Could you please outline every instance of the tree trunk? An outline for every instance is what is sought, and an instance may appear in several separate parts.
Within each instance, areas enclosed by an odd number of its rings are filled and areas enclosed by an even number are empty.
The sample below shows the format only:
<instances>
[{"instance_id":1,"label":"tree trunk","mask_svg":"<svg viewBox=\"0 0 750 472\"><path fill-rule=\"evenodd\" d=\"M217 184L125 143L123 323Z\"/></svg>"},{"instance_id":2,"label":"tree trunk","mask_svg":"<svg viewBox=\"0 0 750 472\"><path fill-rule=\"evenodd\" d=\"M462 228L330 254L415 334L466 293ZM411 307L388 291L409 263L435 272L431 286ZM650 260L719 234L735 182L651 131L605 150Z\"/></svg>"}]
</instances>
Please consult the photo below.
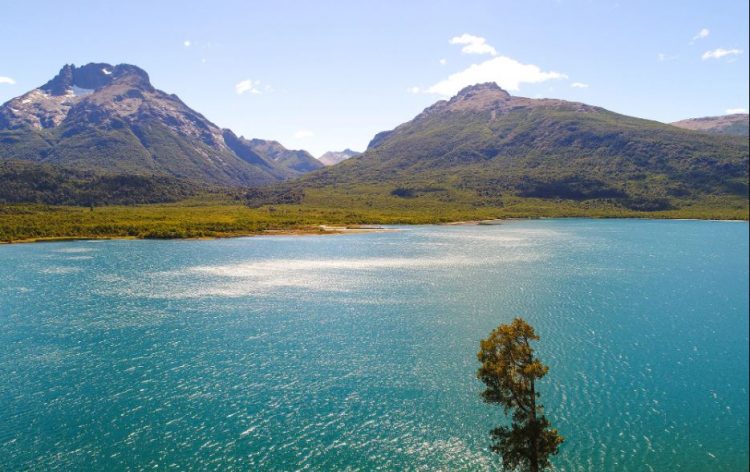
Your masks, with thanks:
<instances>
[{"instance_id":1,"label":"tree trunk","mask_svg":"<svg viewBox=\"0 0 750 472\"><path fill-rule=\"evenodd\" d=\"M532 433L531 443L530 466L530 472L539 472L538 455L538 438L537 421L535 400L536 400L534 379L532 377L531 381L530 396L530 411L531 416L530 420Z\"/></svg>"}]
</instances>

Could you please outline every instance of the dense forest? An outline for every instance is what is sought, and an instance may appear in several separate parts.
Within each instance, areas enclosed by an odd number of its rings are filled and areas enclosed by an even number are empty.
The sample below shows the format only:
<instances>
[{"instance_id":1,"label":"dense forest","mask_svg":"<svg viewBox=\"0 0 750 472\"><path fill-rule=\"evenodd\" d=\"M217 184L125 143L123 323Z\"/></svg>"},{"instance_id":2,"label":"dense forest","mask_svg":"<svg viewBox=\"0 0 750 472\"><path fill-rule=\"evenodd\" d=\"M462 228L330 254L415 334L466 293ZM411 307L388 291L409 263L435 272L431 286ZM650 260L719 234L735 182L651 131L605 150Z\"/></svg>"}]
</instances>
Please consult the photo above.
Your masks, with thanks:
<instances>
[{"instance_id":1,"label":"dense forest","mask_svg":"<svg viewBox=\"0 0 750 472\"><path fill-rule=\"evenodd\" d=\"M68 169L63 167L19 161L0 161L0 203L37 203L55 205L95 206L106 205L123 205L174 202L211 190L207 186L184 180L157 175L110 174Z\"/></svg>"}]
</instances>

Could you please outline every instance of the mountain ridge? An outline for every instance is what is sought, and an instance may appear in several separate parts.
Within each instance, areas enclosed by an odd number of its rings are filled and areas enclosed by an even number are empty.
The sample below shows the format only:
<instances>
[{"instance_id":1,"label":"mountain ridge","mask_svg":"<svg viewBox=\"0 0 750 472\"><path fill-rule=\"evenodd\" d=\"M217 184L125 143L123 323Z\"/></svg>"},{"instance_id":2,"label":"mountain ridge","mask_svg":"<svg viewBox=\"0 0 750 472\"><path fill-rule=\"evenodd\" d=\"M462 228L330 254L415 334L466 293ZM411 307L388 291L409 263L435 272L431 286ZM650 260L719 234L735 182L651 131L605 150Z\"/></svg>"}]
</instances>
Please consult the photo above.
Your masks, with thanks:
<instances>
[{"instance_id":1,"label":"mountain ridge","mask_svg":"<svg viewBox=\"0 0 750 472\"><path fill-rule=\"evenodd\" d=\"M737 113L725 115L695 118L691 118L674 122L670 125L690 130L718 134L743 136L747 137L750 136L750 116L746 113Z\"/></svg>"},{"instance_id":2,"label":"mountain ridge","mask_svg":"<svg viewBox=\"0 0 750 472\"><path fill-rule=\"evenodd\" d=\"M323 165L308 152L304 150L293 150L285 147L277 141L254 138L251 139L239 138L245 141L250 148L259 155L278 164L289 171L293 178L323 167Z\"/></svg>"},{"instance_id":3,"label":"mountain ridge","mask_svg":"<svg viewBox=\"0 0 750 472\"><path fill-rule=\"evenodd\" d=\"M347 148L342 151L329 151L317 158L322 163L327 166L334 165L344 161L344 160L361 155L361 153L353 150L349 148Z\"/></svg>"}]
</instances>

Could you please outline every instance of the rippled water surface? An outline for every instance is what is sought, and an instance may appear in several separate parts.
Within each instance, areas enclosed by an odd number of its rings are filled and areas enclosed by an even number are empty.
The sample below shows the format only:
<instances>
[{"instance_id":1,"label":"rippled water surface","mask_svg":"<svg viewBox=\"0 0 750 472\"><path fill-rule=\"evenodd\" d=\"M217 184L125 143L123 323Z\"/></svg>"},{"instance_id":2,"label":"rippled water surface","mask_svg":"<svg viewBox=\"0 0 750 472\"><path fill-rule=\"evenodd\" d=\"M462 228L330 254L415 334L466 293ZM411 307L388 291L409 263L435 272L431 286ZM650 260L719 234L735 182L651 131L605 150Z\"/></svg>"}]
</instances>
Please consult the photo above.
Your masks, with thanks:
<instances>
[{"instance_id":1,"label":"rippled water surface","mask_svg":"<svg viewBox=\"0 0 750 472\"><path fill-rule=\"evenodd\" d=\"M161 468L238 470L496 470L500 462L487 451L489 429L503 419L501 409L481 404L475 373L478 341L498 324L522 315L538 329L538 354L551 368L541 390L548 415L567 440L555 462L557 470L686 471L748 471L748 224L723 222L550 220L506 223L498 226L406 227L393 232L322 237L263 237L206 241L118 241L0 246L0 469L144 469Z\"/></svg>"}]
</instances>

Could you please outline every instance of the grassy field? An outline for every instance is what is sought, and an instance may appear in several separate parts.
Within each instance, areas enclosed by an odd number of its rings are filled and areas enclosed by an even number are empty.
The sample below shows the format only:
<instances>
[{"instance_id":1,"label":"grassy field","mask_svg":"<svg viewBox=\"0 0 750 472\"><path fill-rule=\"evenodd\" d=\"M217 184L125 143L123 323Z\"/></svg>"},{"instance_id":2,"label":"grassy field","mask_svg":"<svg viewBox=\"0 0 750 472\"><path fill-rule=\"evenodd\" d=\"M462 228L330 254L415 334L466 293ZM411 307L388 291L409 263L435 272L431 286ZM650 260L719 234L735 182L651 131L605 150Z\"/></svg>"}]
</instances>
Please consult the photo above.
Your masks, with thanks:
<instances>
[{"instance_id":1,"label":"grassy field","mask_svg":"<svg viewBox=\"0 0 750 472\"><path fill-rule=\"evenodd\" d=\"M410 198L399 198L374 189L370 194L359 188L354 195L342 190L309 190L301 204L264 206L257 208L250 208L240 203L218 198L186 200L179 203L125 206L83 207L14 204L0 206L0 241L7 242L76 238L181 238L224 237L259 234L275 231L322 233L321 225L345 226L391 224L431 224L461 221L513 218L572 217L616 218L651 218L748 219L748 204L746 200L721 198L707 199L674 210L655 212L640 212L624 209L603 201L547 200L509 197L494 206L476 206L459 193L448 197L425 194Z\"/></svg>"}]
</instances>

